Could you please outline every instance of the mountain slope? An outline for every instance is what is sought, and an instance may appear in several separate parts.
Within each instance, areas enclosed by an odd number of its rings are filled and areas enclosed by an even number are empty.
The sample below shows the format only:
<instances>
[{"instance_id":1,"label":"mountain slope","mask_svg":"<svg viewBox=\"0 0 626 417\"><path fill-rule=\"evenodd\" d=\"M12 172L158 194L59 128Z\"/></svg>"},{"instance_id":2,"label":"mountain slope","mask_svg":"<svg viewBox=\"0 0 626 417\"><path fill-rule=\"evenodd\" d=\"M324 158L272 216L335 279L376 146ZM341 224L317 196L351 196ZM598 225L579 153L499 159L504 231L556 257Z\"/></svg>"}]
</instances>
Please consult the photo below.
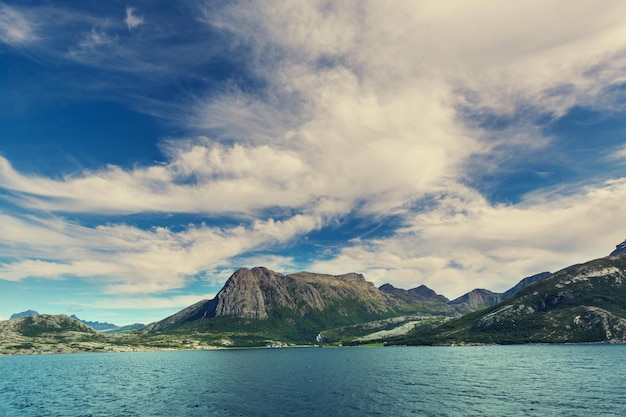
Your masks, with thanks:
<instances>
[{"instance_id":1,"label":"mountain slope","mask_svg":"<svg viewBox=\"0 0 626 417\"><path fill-rule=\"evenodd\" d=\"M141 334L153 334L162 332L179 333L197 332L209 337L221 338L237 344L275 340L299 343L313 343L318 333L327 329L391 317L416 311L425 304L402 299L381 291L359 274L331 275L303 272L287 275L274 272L262 267L250 269L242 268L234 273L214 299L201 301L159 322L150 324L137 332Z\"/></svg>"},{"instance_id":2,"label":"mountain slope","mask_svg":"<svg viewBox=\"0 0 626 417\"><path fill-rule=\"evenodd\" d=\"M526 287L551 275L551 272L544 272L522 279L520 282L510 289L502 293L502 300L503 300L512 296Z\"/></svg>"},{"instance_id":3,"label":"mountain slope","mask_svg":"<svg viewBox=\"0 0 626 417\"><path fill-rule=\"evenodd\" d=\"M569 267L535 282L511 297L487 310L478 311L448 322L433 329L422 330L389 341L389 343L414 344L484 343L575 342L626 342L626 254L620 254Z\"/></svg>"}]
</instances>

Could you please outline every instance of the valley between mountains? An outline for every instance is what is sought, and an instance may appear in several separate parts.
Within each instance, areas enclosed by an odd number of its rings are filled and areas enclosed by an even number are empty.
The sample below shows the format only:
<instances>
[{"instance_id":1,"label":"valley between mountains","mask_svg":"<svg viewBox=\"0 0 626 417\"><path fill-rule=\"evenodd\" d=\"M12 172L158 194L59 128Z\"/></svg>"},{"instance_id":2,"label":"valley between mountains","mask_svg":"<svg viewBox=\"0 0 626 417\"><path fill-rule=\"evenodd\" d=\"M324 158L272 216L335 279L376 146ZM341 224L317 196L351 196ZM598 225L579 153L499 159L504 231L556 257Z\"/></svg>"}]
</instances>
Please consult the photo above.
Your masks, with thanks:
<instances>
[{"instance_id":1,"label":"valley between mountains","mask_svg":"<svg viewBox=\"0 0 626 417\"><path fill-rule=\"evenodd\" d=\"M285 275L263 267L243 268L235 272L213 299L200 301L161 321L114 332L98 331L75 318L62 315L39 315L34 312L0 323L0 354L92 352L174 349L202 349L242 347L332 346L369 344L398 345L432 345L595 342L626 343L626 245L622 244L609 256L569 267L555 273L544 272L524 279L503 294L483 289L476 289L452 301L423 285L407 290L385 284L378 288L359 274L332 275L303 272Z\"/></svg>"}]
</instances>

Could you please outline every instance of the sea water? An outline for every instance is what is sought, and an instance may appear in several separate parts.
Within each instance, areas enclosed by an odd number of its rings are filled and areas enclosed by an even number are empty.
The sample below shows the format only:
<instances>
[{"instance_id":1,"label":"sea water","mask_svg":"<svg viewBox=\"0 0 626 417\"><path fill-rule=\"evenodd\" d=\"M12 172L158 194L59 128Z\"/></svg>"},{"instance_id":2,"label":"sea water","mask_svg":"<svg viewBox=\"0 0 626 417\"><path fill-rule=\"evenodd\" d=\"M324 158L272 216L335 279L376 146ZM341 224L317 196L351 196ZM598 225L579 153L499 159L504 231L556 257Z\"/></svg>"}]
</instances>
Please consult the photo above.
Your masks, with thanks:
<instances>
[{"instance_id":1,"label":"sea water","mask_svg":"<svg viewBox=\"0 0 626 417\"><path fill-rule=\"evenodd\" d=\"M54 416L63 417L86 416L454 416L626 416L626 345L523 345L519 346L353 348L302 348L46 355L0 357L0 417Z\"/></svg>"}]
</instances>

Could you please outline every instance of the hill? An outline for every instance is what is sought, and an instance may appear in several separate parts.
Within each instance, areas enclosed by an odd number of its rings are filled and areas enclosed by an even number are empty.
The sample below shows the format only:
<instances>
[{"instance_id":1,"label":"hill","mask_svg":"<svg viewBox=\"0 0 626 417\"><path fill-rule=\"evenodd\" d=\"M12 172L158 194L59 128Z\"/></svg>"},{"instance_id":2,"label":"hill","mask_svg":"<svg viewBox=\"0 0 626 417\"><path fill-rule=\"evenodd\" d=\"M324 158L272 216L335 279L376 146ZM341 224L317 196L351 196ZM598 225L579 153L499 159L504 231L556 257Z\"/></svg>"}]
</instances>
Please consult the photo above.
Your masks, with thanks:
<instances>
[{"instance_id":1,"label":"hill","mask_svg":"<svg viewBox=\"0 0 626 417\"><path fill-rule=\"evenodd\" d=\"M0 354L23 353L27 352L46 353L58 353L76 351L70 346L83 342L92 340L96 333L93 329L76 320L64 315L54 315L42 314L35 316L29 316L0 322Z\"/></svg>"},{"instance_id":2,"label":"hill","mask_svg":"<svg viewBox=\"0 0 626 417\"><path fill-rule=\"evenodd\" d=\"M481 310L447 322L434 328L416 330L403 336L390 338L385 342L395 344L517 343L609 342L626 342L626 252L614 256L593 260L583 264L571 266L535 282L502 302L486 310Z\"/></svg>"}]
</instances>

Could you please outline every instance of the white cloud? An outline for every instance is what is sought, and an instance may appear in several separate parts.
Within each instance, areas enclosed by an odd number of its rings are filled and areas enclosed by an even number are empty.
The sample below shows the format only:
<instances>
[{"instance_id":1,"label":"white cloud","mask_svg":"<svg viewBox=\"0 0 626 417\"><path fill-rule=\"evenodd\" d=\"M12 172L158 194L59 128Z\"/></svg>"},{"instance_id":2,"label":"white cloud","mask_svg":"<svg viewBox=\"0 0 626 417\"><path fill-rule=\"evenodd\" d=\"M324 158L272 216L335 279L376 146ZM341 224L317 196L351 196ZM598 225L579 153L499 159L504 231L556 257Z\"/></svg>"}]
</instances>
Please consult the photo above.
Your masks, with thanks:
<instances>
[{"instance_id":1,"label":"white cloud","mask_svg":"<svg viewBox=\"0 0 626 417\"><path fill-rule=\"evenodd\" d=\"M44 220L34 218L26 219L17 219L7 215L2 215L3 225L0 229L0 244L3 248L3 255L16 260L0 263L0 279L16 281L29 277L55 279L70 276L93 279L105 287L105 292L111 294L154 293L184 287L188 278L217 268L227 266L232 258L246 252L272 245L283 244L296 237L321 227L322 219L299 215L280 221L273 220L255 221L249 226L238 226L230 228L191 226L180 232L174 232L166 228L155 228L148 231L125 225L100 226L93 228L81 226L58 219Z\"/></svg>"},{"instance_id":2,"label":"white cloud","mask_svg":"<svg viewBox=\"0 0 626 417\"><path fill-rule=\"evenodd\" d=\"M145 231L121 224L87 228L55 218L5 218L0 234L9 254L21 260L29 247L34 257L1 266L5 279L20 279L27 276L89 275L95 270L108 277L109 293L155 292L184 285L186 276L226 265L234 257L245 257L247 251L279 244L324 226L330 219L358 209L361 215L402 215L407 227L387 239L355 241L333 260L311 264L311 269L332 273L360 271L380 284L387 280L407 286L423 283L449 295L480 286L501 290L523 276L586 259L608 243L621 241L619 203L625 197L622 180L584 187L572 194L539 192L527 196L521 205L494 206L476 191L465 187L469 162L479 161L479 170L501 171L509 154L540 152L552 140L533 124L537 114L561 115L574 105L612 106L610 88L626 81L626 31L624 2L605 0L594 4L580 1L482 2L323 2L291 1L232 2L224 12L208 16L206 21L229 32L253 51L249 68L268 88L247 95L245 89L231 88L216 96L192 99L175 115L185 126L207 131L210 136L167 142L165 163L127 169L109 166L56 179L18 173L6 159L0 157L0 183L11 192L11 201L25 209L66 213L126 214L151 212L216 214L256 220L249 226L221 229L197 225L176 233L163 227ZM488 114L519 115L521 120L502 134L475 127L466 118ZM112 31L95 25L74 52L96 51L120 44ZM128 6L125 22L130 32L144 21ZM271 220L266 212L277 209L298 213L282 221ZM436 202L416 214L413 207L426 197ZM290 267L290 257L270 259L276 267ZM114 56L134 57L134 51L121 48ZM621 158L626 153L620 147L613 156ZM161 64L172 71L177 62Z\"/></svg>"},{"instance_id":3,"label":"white cloud","mask_svg":"<svg viewBox=\"0 0 626 417\"><path fill-rule=\"evenodd\" d=\"M609 155L609 159L612 160L626 160L626 144L619 147L616 149Z\"/></svg>"},{"instance_id":4,"label":"white cloud","mask_svg":"<svg viewBox=\"0 0 626 417\"><path fill-rule=\"evenodd\" d=\"M510 288L522 278L547 270L554 272L569 265L608 255L616 244L624 240L626 225L620 205L626 197L626 178L594 186L589 186L567 196L549 196L545 198L535 195L518 205L492 205L472 190L458 188L455 194L443 194L436 199L436 205L433 209L415 214L406 227L390 238L351 242L351 246L344 248L335 259L313 263L311 269L324 272L355 270L363 273L378 285L390 282L405 288L411 288L424 284L450 297L455 297L477 287L500 291Z\"/></svg>"},{"instance_id":5,"label":"white cloud","mask_svg":"<svg viewBox=\"0 0 626 417\"><path fill-rule=\"evenodd\" d=\"M133 7L126 7L126 16L125 20L124 20L127 26L129 31L139 26L144 23L144 19L143 16L139 16L134 14L135 10Z\"/></svg>"},{"instance_id":6,"label":"white cloud","mask_svg":"<svg viewBox=\"0 0 626 417\"><path fill-rule=\"evenodd\" d=\"M93 49L109 45L116 43L118 39L115 35L111 35L105 32L103 29L94 27L89 33L85 34L83 39L79 42L78 47L86 49Z\"/></svg>"},{"instance_id":7,"label":"white cloud","mask_svg":"<svg viewBox=\"0 0 626 417\"><path fill-rule=\"evenodd\" d=\"M18 10L3 4L0 4L0 41L12 46L19 46L28 44L36 41L39 39L36 33L36 27L25 14Z\"/></svg>"},{"instance_id":8,"label":"white cloud","mask_svg":"<svg viewBox=\"0 0 626 417\"><path fill-rule=\"evenodd\" d=\"M168 297L153 297L149 296L133 297L124 297L106 298L95 302L91 304L86 304L85 307L100 308L109 310L120 309L129 310L146 309L185 308L200 301L214 298L215 293L208 293L210 294L184 295Z\"/></svg>"}]
</instances>

